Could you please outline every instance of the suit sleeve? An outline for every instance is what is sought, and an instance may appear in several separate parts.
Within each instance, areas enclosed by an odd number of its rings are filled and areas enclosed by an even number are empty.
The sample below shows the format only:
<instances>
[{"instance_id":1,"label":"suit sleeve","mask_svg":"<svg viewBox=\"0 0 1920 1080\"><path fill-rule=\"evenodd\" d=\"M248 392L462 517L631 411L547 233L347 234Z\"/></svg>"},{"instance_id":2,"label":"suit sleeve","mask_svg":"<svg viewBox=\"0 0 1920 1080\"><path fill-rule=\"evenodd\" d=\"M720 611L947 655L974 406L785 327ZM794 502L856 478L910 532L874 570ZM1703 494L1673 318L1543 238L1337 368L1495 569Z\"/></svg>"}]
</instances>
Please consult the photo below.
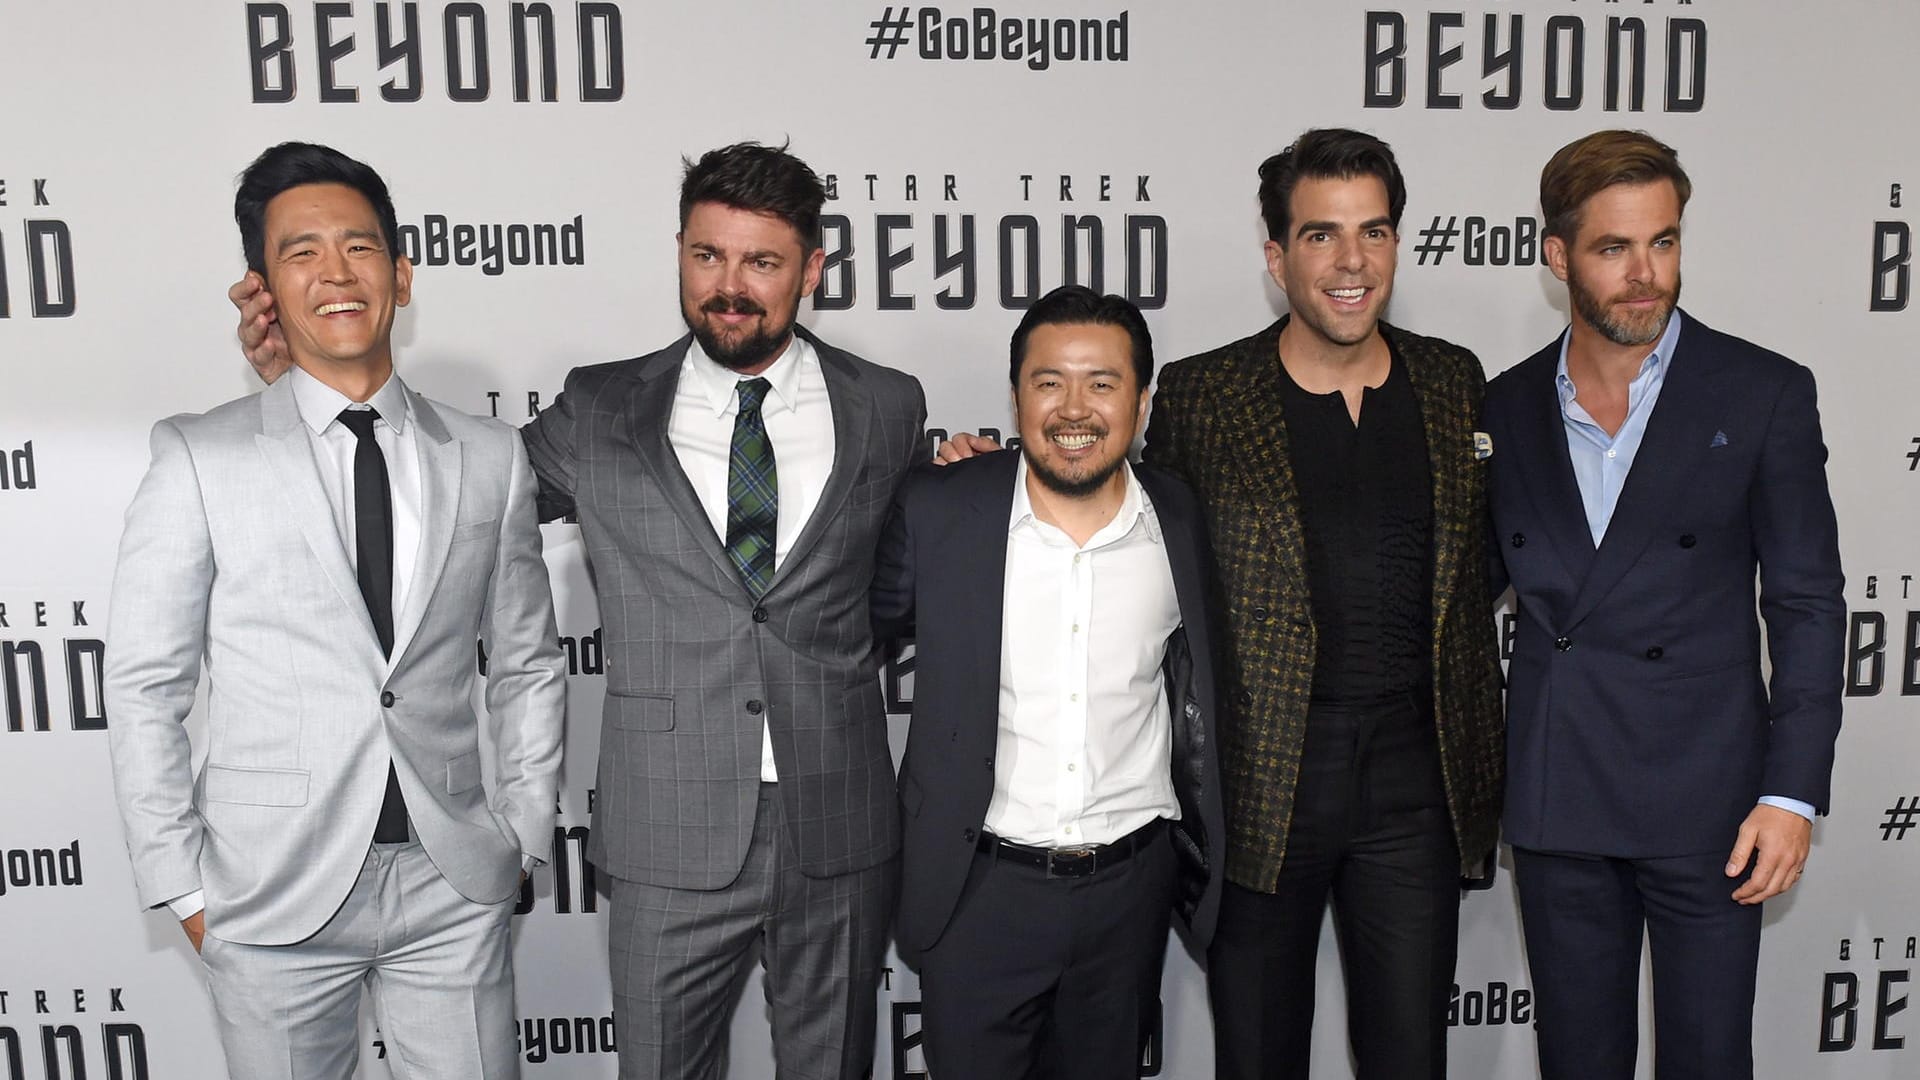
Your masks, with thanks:
<instances>
[{"instance_id":1,"label":"suit sleeve","mask_svg":"<svg viewBox=\"0 0 1920 1080\"><path fill-rule=\"evenodd\" d=\"M549 859L564 728L566 685L541 537L533 511L535 480L520 439L511 439L512 456L507 506L501 517L497 559L489 585L485 626L489 663L486 697L498 761L492 808L511 826L523 853L545 862Z\"/></svg>"},{"instance_id":2,"label":"suit sleeve","mask_svg":"<svg viewBox=\"0 0 1920 1080\"><path fill-rule=\"evenodd\" d=\"M1760 569L1760 612L1766 626L1771 667L1770 696L1771 731L1762 791L1812 804L1824 813L1829 807L1831 770L1840 723L1845 659L1846 615L1836 519L1825 472L1826 453L1819 421L1814 378L1805 367L1794 365L1774 404L1749 501L1751 527Z\"/></svg>"},{"instance_id":3,"label":"suit sleeve","mask_svg":"<svg viewBox=\"0 0 1920 1080\"><path fill-rule=\"evenodd\" d=\"M910 475L896 494L876 549L875 573L870 592L870 610L876 642L883 644L891 640L909 638L914 635L915 594L914 549L907 499L913 480Z\"/></svg>"},{"instance_id":4,"label":"suit sleeve","mask_svg":"<svg viewBox=\"0 0 1920 1080\"><path fill-rule=\"evenodd\" d=\"M207 613L216 563L196 469L186 439L172 421L162 421L151 430L151 463L128 510L109 607L109 640L104 669L104 697L115 791L141 905L152 908L201 889L199 864L204 826L194 807L190 741L183 725L193 705L205 651Z\"/></svg>"},{"instance_id":5,"label":"suit sleeve","mask_svg":"<svg viewBox=\"0 0 1920 1080\"><path fill-rule=\"evenodd\" d=\"M576 513L576 488L578 464L575 407L581 392L576 386L576 381L570 374L566 387L553 403L519 431L527 456L538 482L537 507L538 521L553 521Z\"/></svg>"}]
</instances>

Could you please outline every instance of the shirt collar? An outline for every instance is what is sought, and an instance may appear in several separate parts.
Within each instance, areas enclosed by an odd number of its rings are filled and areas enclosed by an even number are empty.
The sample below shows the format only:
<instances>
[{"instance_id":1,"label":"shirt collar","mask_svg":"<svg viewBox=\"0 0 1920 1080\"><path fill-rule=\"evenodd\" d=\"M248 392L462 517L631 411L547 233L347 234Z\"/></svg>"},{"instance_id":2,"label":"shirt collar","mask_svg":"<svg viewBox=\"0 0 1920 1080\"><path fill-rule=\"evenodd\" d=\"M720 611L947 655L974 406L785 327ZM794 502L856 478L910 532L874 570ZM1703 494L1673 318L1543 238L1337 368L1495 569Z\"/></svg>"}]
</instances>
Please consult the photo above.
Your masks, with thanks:
<instances>
[{"instance_id":1,"label":"shirt collar","mask_svg":"<svg viewBox=\"0 0 1920 1080\"><path fill-rule=\"evenodd\" d=\"M716 418L728 415L737 410L738 398L737 384L747 378L759 377L769 381L770 391L762 406L762 413L794 409L798 405L802 366L818 363L812 345L795 332L783 352L768 368L757 376L744 376L715 362L705 352L697 337L690 342L682 376L691 379Z\"/></svg>"},{"instance_id":2,"label":"shirt collar","mask_svg":"<svg viewBox=\"0 0 1920 1080\"><path fill-rule=\"evenodd\" d=\"M1103 545L1128 534L1138 522L1143 523L1146 536L1154 543L1161 543L1161 531L1151 501L1140 484L1131 463L1123 465L1126 482L1123 500L1112 521L1096 532L1083 547L1089 549ZM1029 466L1022 451L1016 472L1014 496L1009 519L1009 533L1015 532L1023 527L1034 528L1045 524L1034 513L1027 485Z\"/></svg>"},{"instance_id":3,"label":"shirt collar","mask_svg":"<svg viewBox=\"0 0 1920 1080\"><path fill-rule=\"evenodd\" d=\"M287 374L301 420L317 435L324 434L330 425L336 422L339 413L355 404L345 395L324 383L296 365ZM411 411L411 403L398 373L393 373L367 402L397 434L404 435Z\"/></svg>"},{"instance_id":4,"label":"shirt collar","mask_svg":"<svg viewBox=\"0 0 1920 1080\"><path fill-rule=\"evenodd\" d=\"M1649 373L1661 371L1670 365L1680 335L1683 316L1677 306L1671 314L1665 329L1636 374L1635 381L1646 377ZM1568 372L1567 357L1570 344L1570 327L1561 335L1555 378L1556 387L1563 407L1576 397L1575 386Z\"/></svg>"}]
</instances>

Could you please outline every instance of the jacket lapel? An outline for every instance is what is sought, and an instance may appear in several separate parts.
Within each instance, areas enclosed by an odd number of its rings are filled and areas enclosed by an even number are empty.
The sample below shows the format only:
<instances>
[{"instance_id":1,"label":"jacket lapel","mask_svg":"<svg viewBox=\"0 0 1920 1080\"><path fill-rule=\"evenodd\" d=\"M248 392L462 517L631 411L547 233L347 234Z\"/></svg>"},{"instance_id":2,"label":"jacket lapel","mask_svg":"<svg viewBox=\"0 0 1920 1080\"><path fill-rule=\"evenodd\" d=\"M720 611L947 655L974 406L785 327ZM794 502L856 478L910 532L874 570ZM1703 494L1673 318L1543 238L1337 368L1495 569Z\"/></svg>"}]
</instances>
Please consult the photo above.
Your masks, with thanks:
<instances>
[{"instance_id":1,"label":"jacket lapel","mask_svg":"<svg viewBox=\"0 0 1920 1080\"><path fill-rule=\"evenodd\" d=\"M1713 353L1700 348L1699 324L1685 320L1661 390L1593 564L1578 593L1567 624L1571 627L1591 612L1633 564L1659 528L1675 520L1670 508L1699 474L1728 396L1717 393L1718 372Z\"/></svg>"},{"instance_id":2,"label":"jacket lapel","mask_svg":"<svg viewBox=\"0 0 1920 1080\"><path fill-rule=\"evenodd\" d=\"M830 524L837 520L867 459L867 449L874 409L871 397L863 385L859 371L839 351L797 328L797 332L811 344L819 360L828 391L835 440L832 469L815 508L783 559L767 591L769 595L793 574Z\"/></svg>"},{"instance_id":3,"label":"jacket lapel","mask_svg":"<svg viewBox=\"0 0 1920 1080\"><path fill-rule=\"evenodd\" d=\"M276 481L275 488L321 570L354 621L363 630L362 639L378 660L378 640L355 574L341 540L319 473L307 429L302 421L292 391L292 381L283 378L260 393L262 429L255 440Z\"/></svg>"},{"instance_id":4,"label":"jacket lapel","mask_svg":"<svg viewBox=\"0 0 1920 1080\"><path fill-rule=\"evenodd\" d=\"M405 610L400 613L391 659L397 664L420 627L429 602L444 571L459 507L463 460L461 444L453 439L435 410L422 397L408 389L412 409L420 479L421 533Z\"/></svg>"},{"instance_id":5,"label":"jacket lapel","mask_svg":"<svg viewBox=\"0 0 1920 1080\"><path fill-rule=\"evenodd\" d=\"M1287 319L1283 317L1266 331L1249 340L1249 348L1237 357L1240 370L1237 381L1243 392L1222 403L1221 412L1227 434L1222 442L1238 451L1229 455L1255 505L1272 506L1273 513L1252 515L1261 543L1270 549L1280 576L1281 595L1309 597L1298 491L1290 461L1290 444L1283 414L1283 395L1280 381L1278 339Z\"/></svg>"},{"instance_id":6,"label":"jacket lapel","mask_svg":"<svg viewBox=\"0 0 1920 1080\"><path fill-rule=\"evenodd\" d=\"M1437 629L1443 627L1461 565L1461 530L1454 526L1472 503L1466 496L1472 487L1469 470L1476 467L1466 411L1455 406L1460 387L1448 385L1437 365L1426 362L1417 349L1410 355L1396 329L1383 323L1380 329L1408 375L1421 415L1430 471L1433 549L1432 582L1432 625ZM1482 522L1467 522L1468 529L1484 528Z\"/></svg>"},{"instance_id":7,"label":"jacket lapel","mask_svg":"<svg viewBox=\"0 0 1920 1080\"><path fill-rule=\"evenodd\" d=\"M731 580L739 581L739 572L725 553L723 538L717 534L671 444L672 411L681 369L691 337L690 333L668 348L642 360L626 407L626 436L645 469L688 530L700 540L700 546Z\"/></svg>"},{"instance_id":8,"label":"jacket lapel","mask_svg":"<svg viewBox=\"0 0 1920 1080\"><path fill-rule=\"evenodd\" d=\"M1532 358L1521 388L1527 401L1514 417L1514 431L1520 445L1509 449L1495 446L1495 453L1517 453L1522 461L1539 463L1537 467L1515 467L1506 474L1524 478L1529 497L1539 515L1540 528L1563 563L1571 581L1580 582L1589 576L1595 550L1576 478L1573 471L1556 381L1558 341ZM1508 543L1507 537L1493 537L1494 543Z\"/></svg>"}]
</instances>

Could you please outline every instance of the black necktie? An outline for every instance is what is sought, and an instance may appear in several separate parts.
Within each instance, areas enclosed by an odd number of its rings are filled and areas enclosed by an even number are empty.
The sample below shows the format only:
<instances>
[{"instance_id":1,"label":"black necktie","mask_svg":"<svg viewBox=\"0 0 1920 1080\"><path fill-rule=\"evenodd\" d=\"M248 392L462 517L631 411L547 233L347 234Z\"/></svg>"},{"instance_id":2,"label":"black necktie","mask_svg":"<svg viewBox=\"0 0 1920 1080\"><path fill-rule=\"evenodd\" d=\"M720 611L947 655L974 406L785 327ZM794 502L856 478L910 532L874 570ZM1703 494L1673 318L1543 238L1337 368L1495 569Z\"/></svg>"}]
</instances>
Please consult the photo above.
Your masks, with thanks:
<instances>
[{"instance_id":1,"label":"black necktie","mask_svg":"<svg viewBox=\"0 0 1920 1080\"><path fill-rule=\"evenodd\" d=\"M380 414L371 409L343 409L337 420L357 437L353 471L357 581L384 655L391 657L394 637L392 603L393 553L391 491L385 458L374 436L374 425ZM378 843L404 843L410 839L405 804L392 763L374 837Z\"/></svg>"}]
</instances>

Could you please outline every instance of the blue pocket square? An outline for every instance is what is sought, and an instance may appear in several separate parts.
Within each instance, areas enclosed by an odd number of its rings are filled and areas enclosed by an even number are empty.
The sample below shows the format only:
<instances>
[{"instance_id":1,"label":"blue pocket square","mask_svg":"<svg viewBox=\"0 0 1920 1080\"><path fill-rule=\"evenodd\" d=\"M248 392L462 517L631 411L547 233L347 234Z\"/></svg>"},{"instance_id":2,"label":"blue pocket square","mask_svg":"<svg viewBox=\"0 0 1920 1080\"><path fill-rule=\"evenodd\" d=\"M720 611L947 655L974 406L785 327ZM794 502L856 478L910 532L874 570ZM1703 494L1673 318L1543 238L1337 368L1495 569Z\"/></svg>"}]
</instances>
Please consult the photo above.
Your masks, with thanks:
<instances>
[{"instance_id":1,"label":"blue pocket square","mask_svg":"<svg viewBox=\"0 0 1920 1080\"><path fill-rule=\"evenodd\" d=\"M1710 449L1715 448L1720 448L1729 445L1728 439L1724 432L1720 431L1716 431L1710 443Z\"/></svg>"}]
</instances>

